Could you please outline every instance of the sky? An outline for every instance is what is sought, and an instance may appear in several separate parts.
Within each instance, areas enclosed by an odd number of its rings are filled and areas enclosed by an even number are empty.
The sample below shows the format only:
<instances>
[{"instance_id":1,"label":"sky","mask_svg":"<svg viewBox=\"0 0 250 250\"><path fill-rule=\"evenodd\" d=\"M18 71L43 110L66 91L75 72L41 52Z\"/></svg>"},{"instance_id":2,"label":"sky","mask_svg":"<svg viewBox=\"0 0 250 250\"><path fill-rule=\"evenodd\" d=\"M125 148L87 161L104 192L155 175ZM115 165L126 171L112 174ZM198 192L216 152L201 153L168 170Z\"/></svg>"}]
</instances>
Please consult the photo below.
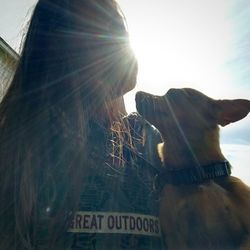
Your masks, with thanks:
<instances>
[{"instance_id":1,"label":"sky","mask_svg":"<svg viewBox=\"0 0 250 250\"><path fill-rule=\"evenodd\" d=\"M243 98L250 99L250 0L244 0L122 0L118 0L127 21L131 44L137 57L139 65L139 70L136 89L125 96L126 105L128 112L135 111L134 95L136 91L141 90L160 95L164 94L171 87L190 87L195 88L216 99L232 99ZM250 168L248 159L250 154L250 114L246 118L229 126L221 128L221 141L223 153L233 166L233 175L237 176L250 185ZM14 49L18 49L23 30L36 0L0 0L0 36L6 40Z\"/></svg>"}]
</instances>

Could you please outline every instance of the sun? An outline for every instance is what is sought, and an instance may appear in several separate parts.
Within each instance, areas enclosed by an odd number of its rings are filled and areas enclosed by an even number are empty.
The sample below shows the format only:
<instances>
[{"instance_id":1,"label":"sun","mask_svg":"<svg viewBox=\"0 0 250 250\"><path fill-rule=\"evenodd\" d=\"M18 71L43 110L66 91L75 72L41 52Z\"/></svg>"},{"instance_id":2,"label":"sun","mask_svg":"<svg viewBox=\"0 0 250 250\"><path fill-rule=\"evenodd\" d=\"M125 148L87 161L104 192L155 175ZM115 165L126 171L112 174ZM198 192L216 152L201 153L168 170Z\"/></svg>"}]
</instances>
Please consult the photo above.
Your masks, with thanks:
<instances>
[{"instance_id":1,"label":"sun","mask_svg":"<svg viewBox=\"0 0 250 250\"><path fill-rule=\"evenodd\" d=\"M226 54L226 49L224 45L223 50L217 51L211 43L203 41L204 43L200 44L202 38L202 34L198 34L193 30L189 31L193 36L186 36L184 30L177 36L166 30L165 32L157 33L156 31L151 33L147 32L137 31L131 32L130 37L130 42L138 61L139 68L137 82L137 86L135 90L127 95L126 100L126 105L130 111L134 111L134 93L139 90L161 95L165 93L170 87L192 87L204 92L211 96L217 97L227 89L230 83L229 76L220 69ZM213 90L216 85L216 92Z\"/></svg>"},{"instance_id":2,"label":"sun","mask_svg":"<svg viewBox=\"0 0 250 250\"><path fill-rule=\"evenodd\" d=\"M213 6L207 2L207 7L199 3L196 7L200 11L195 11L188 5L182 5L180 10L180 5L176 4L171 5L172 1L163 1L159 0L159 5L144 3L145 13L141 11L137 13L136 18L127 9L126 13L129 30L131 47L134 51L138 61L139 69L136 89L126 96L126 105L129 110L135 110L134 105L134 95L135 91L141 90L160 95L165 93L170 87L190 87L195 88L213 97L218 97L223 94L225 95L225 89L230 89L230 76L223 67L228 57L232 45L231 32L231 25L226 18L226 12L227 6L222 5L222 1L218 2L221 11L214 12ZM155 12L154 18L148 15L149 12ZM198 3L196 1L190 0L190 4ZM147 11L147 7L152 9ZM178 4L182 1L177 0ZM216 92L214 87L216 85Z\"/></svg>"}]
</instances>

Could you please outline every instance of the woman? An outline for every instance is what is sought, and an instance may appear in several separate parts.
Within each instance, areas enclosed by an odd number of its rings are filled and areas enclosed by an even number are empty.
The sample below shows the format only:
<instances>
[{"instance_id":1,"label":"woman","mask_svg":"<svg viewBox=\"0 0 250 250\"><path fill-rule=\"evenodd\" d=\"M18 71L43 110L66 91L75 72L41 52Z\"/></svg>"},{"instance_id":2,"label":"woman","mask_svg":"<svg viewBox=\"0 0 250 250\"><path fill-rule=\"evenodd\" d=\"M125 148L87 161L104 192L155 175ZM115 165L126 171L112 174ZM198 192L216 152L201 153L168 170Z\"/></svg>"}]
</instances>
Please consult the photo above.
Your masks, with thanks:
<instances>
[{"instance_id":1,"label":"woman","mask_svg":"<svg viewBox=\"0 0 250 250\"><path fill-rule=\"evenodd\" d=\"M155 149L160 137L157 131L135 114L126 116L123 98L124 94L134 88L136 82L137 64L129 45L128 36L124 23L124 19L116 2L111 0L39 0L33 14L15 76L0 106L0 231L1 237L0 250L17 249L143 249L162 249L158 222L156 201L151 193L154 170L149 161L157 161Z\"/></svg>"}]
</instances>

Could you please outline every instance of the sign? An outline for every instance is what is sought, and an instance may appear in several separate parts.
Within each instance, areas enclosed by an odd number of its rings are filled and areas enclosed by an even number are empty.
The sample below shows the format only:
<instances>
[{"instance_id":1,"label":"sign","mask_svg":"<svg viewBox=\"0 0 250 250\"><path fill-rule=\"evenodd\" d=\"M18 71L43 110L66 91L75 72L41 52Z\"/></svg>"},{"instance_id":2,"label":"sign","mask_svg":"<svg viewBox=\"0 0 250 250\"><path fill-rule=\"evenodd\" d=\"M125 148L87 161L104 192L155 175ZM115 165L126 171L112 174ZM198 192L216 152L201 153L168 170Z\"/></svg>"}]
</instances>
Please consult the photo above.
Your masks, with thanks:
<instances>
[{"instance_id":1,"label":"sign","mask_svg":"<svg viewBox=\"0 0 250 250\"><path fill-rule=\"evenodd\" d=\"M158 217L148 215L129 213L105 212L86 212L80 211L76 212L71 224L70 228L67 232L78 233L99 233L132 234L152 236L160 237L161 236L159 220Z\"/></svg>"}]
</instances>

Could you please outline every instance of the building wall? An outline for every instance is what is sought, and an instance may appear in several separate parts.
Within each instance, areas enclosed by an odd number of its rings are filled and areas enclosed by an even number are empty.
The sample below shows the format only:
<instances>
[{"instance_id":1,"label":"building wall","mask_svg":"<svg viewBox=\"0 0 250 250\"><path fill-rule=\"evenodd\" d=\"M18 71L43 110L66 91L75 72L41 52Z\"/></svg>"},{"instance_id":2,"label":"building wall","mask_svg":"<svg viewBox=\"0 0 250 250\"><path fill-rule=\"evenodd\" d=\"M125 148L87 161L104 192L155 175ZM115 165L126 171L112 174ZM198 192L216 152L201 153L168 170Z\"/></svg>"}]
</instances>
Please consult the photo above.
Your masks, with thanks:
<instances>
[{"instance_id":1,"label":"building wall","mask_svg":"<svg viewBox=\"0 0 250 250\"><path fill-rule=\"evenodd\" d=\"M0 37L0 101L1 101L13 77L17 64L18 60L18 56L14 50L2 39Z\"/></svg>"}]
</instances>

